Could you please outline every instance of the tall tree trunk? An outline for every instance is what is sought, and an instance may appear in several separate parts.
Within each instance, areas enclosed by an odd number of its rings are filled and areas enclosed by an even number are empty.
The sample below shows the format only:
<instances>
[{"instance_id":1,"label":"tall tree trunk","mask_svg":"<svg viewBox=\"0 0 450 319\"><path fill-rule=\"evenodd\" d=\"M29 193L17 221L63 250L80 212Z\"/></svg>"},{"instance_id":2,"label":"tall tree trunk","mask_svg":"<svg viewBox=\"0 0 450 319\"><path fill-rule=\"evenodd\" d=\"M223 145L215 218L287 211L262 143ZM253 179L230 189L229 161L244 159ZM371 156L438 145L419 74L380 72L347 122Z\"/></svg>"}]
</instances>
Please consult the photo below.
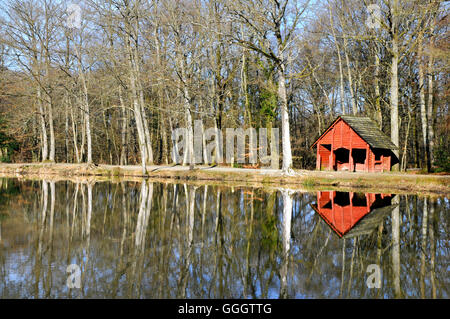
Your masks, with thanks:
<instances>
[{"instance_id":1,"label":"tall tree trunk","mask_svg":"<svg viewBox=\"0 0 450 319\"><path fill-rule=\"evenodd\" d=\"M41 140L42 156L42 161L46 161L48 158L48 140L46 128L45 117L45 113L42 101L42 96L41 91L40 84L38 84L37 93L37 100L39 107L39 114L41 125L41 136L42 142Z\"/></svg>"},{"instance_id":2,"label":"tall tree trunk","mask_svg":"<svg viewBox=\"0 0 450 319\"><path fill-rule=\"evenodd\" d=\"M413 127L412 125L413 132L414 158L415 168L419 168L421 166L420 165L419 144L417 130L417 117L416 112L413 112L412 117L413 115Z\"/></svg>"},{"instance_id":3,"label":"tall tree trunk","mask_svg":"<svg viewBox=\"0 0 450 319\"><path fill-rule=\"evenodd\" d=\"M315 73L314 69L309 61L308 60L308 65L311 70L311 75L321 90L327 102L328 107L330 112L330 116L333 117L333 109L332 104L327 92L326 92L324 88L320 83L320 82L315 74ZM322 123L321 122L322 115L319 108L317 108L318 112L319 127ZM320 128L319 130L319 134L322 132Z\"/></svg>"},{"instance_id":4,"label":"tall tree trunk","mask_svg":"<svg viewBox=\"0 0 450 319\"><path fill-rule=\"evenodd\" d=\"M74 38L74 46L75 52L78 58L78 66L79 74L81 81L82 89L81 96L82 94L81 102L84 122L87 146L87 162L88 164L92 163L92 140L90 118L90 112L88 94L87 82L86 75L84 71L82 62L81 53L75 41L75 35Z\"/></svg>"},{"instance_id":5,"label":"tall tree trunk","mask_svg":"<svg viewBox=\"0 0 450 319\"><path fill-rule=\"evenodd\" d=\"M292 169L292 158L290 137L290 133L289 118L287 98L285 82L285 67L284 62L281 62L278 69L278 94L280 101L281 116L282 126L282 144L283 158L282 171L286 173L290 172Z\"/></svg>"},{"instance_id":6,"label":"tall tree trunk","mask_svg":"<svg viewBox=\"0 0 450 319\"><path fill-rule=\"evenodd\" d=\"M78 146L78 131L76 128L75 120L73 111L72 104L69 99L70 107L71 119L72 129L73 141L74 147L74 151L76 158L76 162L78 163L82 162L81 161L82 154L80 154Z\"/></svg>"},{"instance_id":7,"label":"tall tree trunk","mask_svg":"<svg viewBox=\"0 0 450 319\"><path fill-rule=\"evenodd\" d=\"M334 28L334 24L332 16L332 11L330 6L329 9L330 25L334 40L338 57L339 74L340 78L340 101L342 112L342 114L346 114L345 105L345 101L344 82L343 71L341 53L340 54L340 49L335 32Z\"/></svg>"},{"instance_id":8,"label":"tall tree trunk","mask_svg":"<svg viewBox=\"0 0 450 319\"><path fill-rule=\"evenodd\" d=\"M51 97L48 97L47 107L48 109L49 132L50 134L50 145L49 160L53 162L55 162L55 147L56 149L55 140L54 126L53 115L53 109L52 104Z\"/></svg>"},{"instance_id":9,"label":"tall tree trunk","mask_svg":"<svg viewBox=\"0 0 450 319\"><path fill-rule=\"evenodd\" d=\"M145 176L146 172L147 154L147 150L144 130L142 114L142 109L139 102L139 98L136 85L136 77L134 63L136 63L133 58L133 55L131 47L131 36L129 33L127 41L128 57L129 75L130 87L131 91L134 114L135 116L136 128L138 135L138 142L141 155L142 168L142 172Z\"/></svg>"},{"instance_id":10,"label":"tall tree trunk","mask_svg":"<svg viewBox=\"0 0 450 319\"><path fill-rule=\"evenodd\" d=\"M54 126L53 115L53 106L52 97L50 94L51 90L50 67L50 53L49 49L50 37L51 37L50 33L49 20L50 20L49 9L47 2L44 2L45 28L45 33L42 45L45 47L41 48L45 51L44 61L45 67L46 80L44 81L46 85L46 97L45 99L47 107L49 127L50 139L50 143L49 160L55 163L55 147L56 149L55 140Z\"/></svg>"},{"instance_id":11,"label":"tall tree trunk","mask_svg":"<svg viewBox=\"0 0 450 319\"><path fill-rule=\"evenodd\" d=\"M153 151L151 143L151 139L146 112L145 105L144 95L141 82L139 78L139 71L135 73L138 75L137 81L139 90L139 97L141 108L142 119L146 146L147 156L146 156L148 165L153 163Z\"/></svg>"},{"instance_id":12,"label":"tall tree trunk","mask_svg":"<svg viewBox=\"0 0 450 319\"><path fill-rule=\"evenodd\" d=\"M83 104L84 108L85 124L86 129L87 149L87 164L92 163L92 143L90 119L90 113L88 97L88 93L86 81L85 77L83 72L81 72L82 76L83 94Z\"/></svg>"},{"instance_id":13,"label":"tall tree trunk","mask_svg":"<svg viewBox=\"0 0 450 319\"><path fill-rule=\"evenodd\" d=\"M432 25L430 30L431 36L429 47L428 73L428 104L427 109L428 139L429 147L428 145L429 153L428 151L429 157L428 155L427 168L430 172L434 159L434 155L433 151L434 145L434 132L433 125L434 127L433 96L433 75L434 69L433 71L434 60L433 56L434 34L433 36L434 28L434 18L431 23Z\"/></svg>"},{"instance_id":14,"label":"tall tree trunk","mask_svg":"<svg viewBox=\"0 0 450 319\"><path fill-rule=\"evenodd\" d=\"M180 84L182 92L186 125L187 133L187 139L186 148L184 151L184 162L188 161L190 170L194 169L195 164L194 153L194 145L193 140L194 140L192 112L191 97L188 86L186 72L186 67L184 57L180 51L181 49L180 45L181 41L177 37L176 41L177 51L176 63L180 73Z\"/></svg>"},{"instance_id":15,"label":"tall tree trunk","mask_svg":"<svg viewBox=\"0 0 450 319\"><path fill-rule=\"evenodd\" d=\"M380 64L379 49L377 44L375 44L376 49L375 56L375 71L374 80L375 100L376 120L380 129L382 129L383 124L383 120L381 107L381 103L380 80L379 78L380 74Z\"/></svg>"},{"instance_id":16,"label":"tall tree trunk","mask_svg":"<svg viewBox=\"0 0 450 319\"><path fill-rule=\"evenodd\" d=\"M137 14L135 17L136 12L131 12L130 4L127 2L125 5L125 12L123 13L125 30L125 43L127 54L130 87L137 132L138 134L138 144L141 155L142 171L143 175L145 175L147 171L146 166L148 158L148 144L147 144L144 126L144 118L142 112L144 108L143 104L143 95L140 94L139 76L138 71L139 69L137 65L140 61L136 60L138 56L137 51L137 43L132 43L137 40L136 34L138 30L132 26L131 21L133 18L137 19Z\"/></svg>"},{"instance_id":17,"label":"tall tree trunk","mask_svg":"<svg viewBox=\"0 0 450 319\"><path fill-rule=\"evenodd\" d=\"M398 0L391 0L391 11L392 23L391 27L392 45L392 53L390 81L390 102L391 138L393 143L399 148L399 131L398 98L398 63L399 59L398 36L397 16L398 14ZM399 165L397 164L392 167L392 171L399 171ZM396 156L400 161L399 154L399 149L393 151Z\"/></svg>"},{"instance_id":18,"label":"tall tree trunk","mask_svg":"<svg viewBox=\"0 0 450 319\"><path fill-rule=\"evenodd\" d=\"M81 127L81 143L79 148L80 152L80 162L81 162L85 159L84 154L85 156L86 133L86 125L85 110L83 106L82 96L81 98L78 94L77 97L77 103L81 104L81 106L79 109L80 113L80 117L79 117L82 124ZM77 93L80 94L80 92Z\"/></svg>"},{"instance_id":19,"label":"tall tree trunk","mask_svg":"<svg viewBox=\"0 0 450 319\"><path fill-rule=\"evenodd\" d=\"M138 48L138 36L137 36L139 28L138 19L136 15L135 19L135 23L133 32L134 36L134 44L132 45L130 44L130 48L132 52L133 56L134 63L132 65L134 68L135 79L135 83L138 93L141 111L142 124L145 141L146 160L148 164L153 164L153 152L151 143L151 139L146 112L145 105L144 93L141 79L140 74L140 66L139 68L140 60Z\"/></svg>"},{"instance_id":20,"label":"tall tree trunk","mask_svg":"<svg viewBox=\"0 0 450 319\"><path fill-rule=\"evenodd\" d=\"M354 91L353 84L353 80L351 70L350 61L347 48L348 44L347 39L345 32L341 32L343 33L343 45L344 53L346 61L347 69L348 80L348 84L350 96L353 115L357 115L357 106ZM347 28L346 27L340 14L339 16L340 24L341 24L341 28L343 31ZM341 4L343 8L344 8L346 4L342 1L341 0Z\"/></svg>"},{"instance_id":21,"label":"tall tree trunk","mask_svg":"<svg viewBox=\"0 0 450 319\"><path fill-rule=\"evenodd\" d=\"M349 82L348 84L349 88L351 103L353 115L357 115L357 106L353 88L353 81L351 72L350 61L347 50L347 41L345 33L343 36L344 42L344 51L347 67L348 80Z\"/></svg>"},{"instance_id":22,"label":"tall tree trunk","mask_svg":"<svg viewBox=\"0 0 450 319\"><path fill-rule=\"evenodd\" d=\"M425 99L424 75L423 54L423 32L420 32L418 36L418 52L417 56L418 62L418 71L419 99L421 119L422 129L423 142L425 153L425 159L426 163L427 171L429 171L429 153L428 132L427 125L428 125L426 104Z\"/></svg>"},{"instance_id":23,"label":"tall tree trunk","mask_svg":"<svg viewBox=\"0 0 450 319\"><path fill-rule=\"evenodd\" d=\"M194 154L193 133L192 115L191 111L190 98L189 91L186 85L184 85L184 98L185 114L185 118L187 126L187 146L188 160L190 169L194 169Z\"/></svg>"},{"instance_id":24,"label":"tall tree trunk","mask_svg":"<svg viewBox=\"0 0 450 319\"><path fill-rule=\"evenodd\" d=\"M119 85L119 99L122 112L121 133L121 146L120 161L120 165L127 165L127 136L128 116L128 112L125 105L123 98L121 85Z\"/></svg>"},{"instance_id":25,"label":"tall tree trunk","mask_svg":"<svg viewBox=\"0 0 450 319\"><path fill-rule=\"evenodd\" d=\"M166 128L165 115L161 111L159 112L160 128L162 141L161 158L164 164L168 164L170 155L167 151L168 145ZM153 39L155 44L156 64L159 70L163 69L161 58L161 48L160 41L158 35L159 26L157 23L154 28ZM165 83L159 79L158 80L159 84L157 88L158 104L160 110L164 110L163 103L164 105L163 90L163 85L160 83ZM159 13L156 11L155 13L156 17ZM154 8L157 10L159 8Z\"/></svg>"},{"instance_id":26,"label":"tall tree trunk","mask_svg":"<svg viewBox=\"0 0 450 319\"><path fill-rule=\"evenodd\" d=\"M141 155L142 169L143 174L146 174L147 152L145 138L140 107L137 95L134 76L133 72L130 72L130 84L132 96L134 113L135 115L136 127L138 135L138 142Z\"/></svg>"},{"instance_id":27,"label":"tall tree trunk","mask_svg":"<svg viewBox=\"0 0 450 319\"><path fill-rule=\"evenodd\" d=\"M69 107L68 102L69 97L68 93L66 93L64 98L65 104L65 111L64 118L65 122L64 128L65 148L64 150L65 154L66 163L68 163L70 162L69 151L69 116L68 111Z\"/></svg>"}]
</instances>

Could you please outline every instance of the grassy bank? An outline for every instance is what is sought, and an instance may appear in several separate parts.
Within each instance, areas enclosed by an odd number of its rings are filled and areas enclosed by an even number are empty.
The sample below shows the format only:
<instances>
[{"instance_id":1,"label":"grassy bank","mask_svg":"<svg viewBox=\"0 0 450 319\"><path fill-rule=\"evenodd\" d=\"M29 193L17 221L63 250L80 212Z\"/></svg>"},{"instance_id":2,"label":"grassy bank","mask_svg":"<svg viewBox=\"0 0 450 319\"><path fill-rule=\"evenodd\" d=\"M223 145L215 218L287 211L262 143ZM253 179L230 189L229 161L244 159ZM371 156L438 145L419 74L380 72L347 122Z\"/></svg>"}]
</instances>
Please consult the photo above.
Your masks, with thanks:
<instances>
[{"instance_id":1,"label":"grassy bank","mask_svg":"<svg viewBox=\"0 0 450 319\"><path fill-rule=\"evenodd\" d=\"M399 173L356 173L297 170L293 176L283 175L279 170L263 169L250 169L223 167L211 167L201 166L192 171L188 167L180 166L147 166L147 174L142 174L142 168L138 166L88 165L84 164L66 164L34 163L32 164L0 164L0 176L37 179L76 180L90 179L101 180L136 180L144 177L159 180L174 180L195 182L196 184L209 183L227 185L263 187L277 188L284 187L295 189L339 189L351 191L383 192L392 193L420 193L437 194L450 196L450 175L430 175Z\"/></svg>"}]
</instances>

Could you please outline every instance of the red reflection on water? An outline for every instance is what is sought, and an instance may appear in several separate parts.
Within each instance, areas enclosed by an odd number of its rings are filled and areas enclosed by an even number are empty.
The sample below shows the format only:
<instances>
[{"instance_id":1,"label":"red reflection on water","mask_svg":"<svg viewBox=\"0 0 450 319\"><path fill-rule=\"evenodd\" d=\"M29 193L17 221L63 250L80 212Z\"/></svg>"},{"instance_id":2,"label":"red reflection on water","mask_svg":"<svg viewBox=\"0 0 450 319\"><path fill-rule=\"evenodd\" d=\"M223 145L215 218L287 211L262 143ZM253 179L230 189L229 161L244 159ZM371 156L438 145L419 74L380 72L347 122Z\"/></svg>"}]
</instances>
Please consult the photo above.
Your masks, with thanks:
<instances>
[{"instance_id":1,"label":"red reflection on water","mask_svg":"<svg viewBox=\"0 0 450 319\"><path fill-rule=\"evenodd\" d=\"M313 208L334 231L342 238L347 233L361 220L373 210L391 205L392 194L357 193L353 192L323 191L317 191L317 204L312 206Z\"/></svg>"}]
</instances>

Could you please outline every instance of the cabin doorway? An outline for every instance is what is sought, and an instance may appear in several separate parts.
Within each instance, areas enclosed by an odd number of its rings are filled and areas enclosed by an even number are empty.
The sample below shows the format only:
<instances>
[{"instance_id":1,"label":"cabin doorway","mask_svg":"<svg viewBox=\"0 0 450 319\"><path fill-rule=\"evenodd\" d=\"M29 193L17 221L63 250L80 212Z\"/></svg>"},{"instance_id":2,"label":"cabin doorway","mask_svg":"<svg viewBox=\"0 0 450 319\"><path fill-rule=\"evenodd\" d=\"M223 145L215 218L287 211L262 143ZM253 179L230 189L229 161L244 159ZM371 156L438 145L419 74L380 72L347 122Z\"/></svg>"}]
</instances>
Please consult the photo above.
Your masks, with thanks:
<instances>
[{"instance_id":1,"label":"cabin doorway","mask_svg":"<svg viewBox=\"0 0 450 319\"><path fill-rule=\"evenodd\" d=\"M350 205L350 193L348 192L342 192L336 191L334 199L334 204L343 207L345 207Z\"/></svg>"},{"instance_id":2,"label":"cabin doorway","mask_svg":"<svg viewBox=\"0 0 450 319\"><path fill-rule=\"evenodd\" d=\"M334 170L341 171L349 171L350 169L349 158L350 154L350 150L349 150L345 148L339 148L334 151L335 158L334 169Z\"/></svg>"},{"instance_id":3,"label":"cabin doorway","mask_svg":"<svg viewBox=\"0 0 450 319\"><path fill-rule=\"evenodd\" d=\"M354 165L354 171L365 171L365 166L367 158L367 153L366 149L353 149L352 152L353 161Z\"/></svg>"},{"instance_id":4,"label":"cabin doorway","mask_svg":"<svg viewBox=\"0 0 450 319\"><path fill-rule=\"evenodd\" d=\"M366 194L362 193L354 193L353 195L352 202L352 206L357 207L368 207L367 199Z\"/></svg>"}]
</instances>

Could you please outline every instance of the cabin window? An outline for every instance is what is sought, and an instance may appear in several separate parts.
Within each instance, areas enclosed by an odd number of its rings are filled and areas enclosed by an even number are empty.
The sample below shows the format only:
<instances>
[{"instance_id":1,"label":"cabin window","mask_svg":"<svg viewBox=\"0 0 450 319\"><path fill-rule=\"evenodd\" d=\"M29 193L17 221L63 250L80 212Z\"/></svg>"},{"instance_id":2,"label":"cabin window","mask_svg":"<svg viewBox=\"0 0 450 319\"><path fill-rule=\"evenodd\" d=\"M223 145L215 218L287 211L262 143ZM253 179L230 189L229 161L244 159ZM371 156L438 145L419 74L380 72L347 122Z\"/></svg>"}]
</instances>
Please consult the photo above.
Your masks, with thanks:
<instances>
[{"instance_id":1,"label":"cabin window","mask_svg":"<svg viewBox=\"0 0 450 319\"><path fill-rule=\"evenodd\" d=\"M375 161L377 161L381 160L381 158L382 152L380 151L376 151L375 153L374 151L375 157Z\"/></svg>"}]
</instances>

